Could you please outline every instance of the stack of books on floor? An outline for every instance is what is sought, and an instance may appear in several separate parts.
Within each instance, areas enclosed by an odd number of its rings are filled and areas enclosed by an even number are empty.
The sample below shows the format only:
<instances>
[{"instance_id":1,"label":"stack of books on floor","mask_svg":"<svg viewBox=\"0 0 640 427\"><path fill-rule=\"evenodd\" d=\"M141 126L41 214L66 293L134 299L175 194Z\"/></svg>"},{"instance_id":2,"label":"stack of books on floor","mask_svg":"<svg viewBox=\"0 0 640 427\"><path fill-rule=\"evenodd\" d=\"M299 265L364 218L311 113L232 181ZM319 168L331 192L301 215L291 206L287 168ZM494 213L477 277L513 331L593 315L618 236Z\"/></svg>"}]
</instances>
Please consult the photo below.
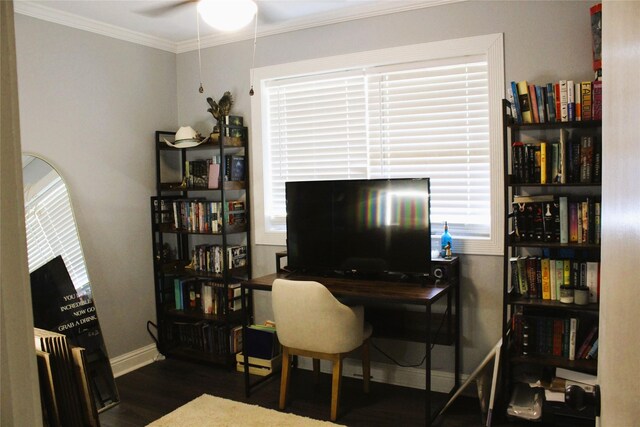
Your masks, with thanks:
<instances>
[{"instance_id":1,"label":"stack of books on floor","mask_svg":"<svg viewBox=\"0 0 640 427\"><path fill-rule=\"evenodd\" d=\"M280 370L282 361L281 347L278 340L275 325L271 322L266 322L266 325L251 325L246 328L246 342L243 346L243 351L247 352L248 357L249 373L254 375L265 376L276 372ZM244 352L236 353L237 371L244 372L245 367Z\"/></svg>"}]
</instances>

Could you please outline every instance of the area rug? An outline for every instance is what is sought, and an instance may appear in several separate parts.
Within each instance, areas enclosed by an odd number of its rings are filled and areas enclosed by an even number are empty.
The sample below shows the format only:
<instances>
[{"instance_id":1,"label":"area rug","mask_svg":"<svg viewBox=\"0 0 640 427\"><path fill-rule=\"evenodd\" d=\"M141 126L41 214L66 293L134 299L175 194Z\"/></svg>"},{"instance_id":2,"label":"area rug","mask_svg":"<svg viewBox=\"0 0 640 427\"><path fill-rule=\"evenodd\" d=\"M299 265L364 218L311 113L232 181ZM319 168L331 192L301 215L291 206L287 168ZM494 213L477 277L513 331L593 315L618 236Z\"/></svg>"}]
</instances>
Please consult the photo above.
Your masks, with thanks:
<instances>
[{"instance_id":1,"label":"area rug","mask_svg":"<svg viewBox=\"0 0 640 427\"><path fill-rule=\"evenodd\" d=\"M254 427L326 427L339 425L330 422L317 420L261 407L257 405L252 405L203 394L199 397L148 425L147 427L206 427L210 426L221 427L233 426Z\"/></svg>"}]
</instances>

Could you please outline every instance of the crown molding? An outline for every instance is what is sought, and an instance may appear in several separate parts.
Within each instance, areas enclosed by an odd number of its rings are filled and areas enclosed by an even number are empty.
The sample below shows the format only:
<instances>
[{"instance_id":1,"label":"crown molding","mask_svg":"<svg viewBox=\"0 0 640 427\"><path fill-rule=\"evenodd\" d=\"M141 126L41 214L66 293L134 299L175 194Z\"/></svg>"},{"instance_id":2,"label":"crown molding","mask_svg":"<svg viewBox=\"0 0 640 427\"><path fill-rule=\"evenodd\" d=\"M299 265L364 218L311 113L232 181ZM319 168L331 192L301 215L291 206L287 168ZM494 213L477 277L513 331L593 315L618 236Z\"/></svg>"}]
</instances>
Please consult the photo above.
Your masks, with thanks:
<instances>
[{"instance_id":1,"label":"crown molding","mask_svg":"<svg viewBox=\"0 0 640 427\"><path fill-rule=\"evenodd\" d=\"M316 15L312 17L293 20L280 24L258 26L257 38L328 25L378 16L456 3L464 2L469 0L423 0L421 1L392 1L347 9L343 9ZM254 39L253 28L249 25L246 29L230 34L206 36L201 38L200 43L201 49L235 42ZM177 42L177 53L184 53L198 49L197 39Z\"/></svg>"},{"instance_id":2,"label":"crown molding","mask_svg":"<svg viewBox=\"0 0 640 427\"><path fill-rule=\"evenodd\" d=\"M27 1L14 1L14 12L31 17L98 34L178 54L199 49L197 39L175 42L102 22ZM263 37L355 20L443 5L463 2L469 0L423 0L421 1L391 1L342 9L324 13L311 17L292 20L281 24L265 25L258 29L257 37ZM253 29L251 25L241 31L229 34L214 35L202 37L200 43L200 48L207 48L235 42L254 39Z\"/></svg>"},{"instance_id":3,"label":"crown molding","mask_svg":"<svg viewBox=\"0 0 640 427\"><path fill-rule=\"evenodd\" d=\"M14 12L20 14L74 28L110 37L117 39L142 45L174 53L177 53L176 47L176 43L163 39L102 22L61 11L35 3L24 1L14 1Z\"/></svg>"}]
</instances>

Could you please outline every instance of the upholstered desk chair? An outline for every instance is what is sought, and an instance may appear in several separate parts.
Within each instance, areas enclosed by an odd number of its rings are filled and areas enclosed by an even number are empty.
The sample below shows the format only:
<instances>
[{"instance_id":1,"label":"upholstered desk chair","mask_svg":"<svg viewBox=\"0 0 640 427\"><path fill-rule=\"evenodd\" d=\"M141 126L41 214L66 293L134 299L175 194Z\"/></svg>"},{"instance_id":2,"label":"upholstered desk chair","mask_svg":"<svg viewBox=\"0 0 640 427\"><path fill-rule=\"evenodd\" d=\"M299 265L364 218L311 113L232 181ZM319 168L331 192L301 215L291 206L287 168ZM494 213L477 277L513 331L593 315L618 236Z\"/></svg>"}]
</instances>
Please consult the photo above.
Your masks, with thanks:
<instances>
[{"instance_id":1,"label":"upholstered desk chair","mask_svg":"<svg viewBox=\"0 0 640 427\"><path fill-rule=\"evenodd\" d=\"M294 355L313 358L314 375L319 376L320 359L332 361L332 378L331 420L335 421L337 417L341 383L343 359L350 353L362 347L362 359L364 391L368 394L370 372L369 349L369 340L372 330L371 326L364 321L364 310L362 306L352 307L343 304L336 299L324 285L314 281L299 281L275 279L272 289L272 303L278 338L283 347L283 355L279 406L281 410L285 408L289 390L291 359Z\"/></svg>"}]
</instances>

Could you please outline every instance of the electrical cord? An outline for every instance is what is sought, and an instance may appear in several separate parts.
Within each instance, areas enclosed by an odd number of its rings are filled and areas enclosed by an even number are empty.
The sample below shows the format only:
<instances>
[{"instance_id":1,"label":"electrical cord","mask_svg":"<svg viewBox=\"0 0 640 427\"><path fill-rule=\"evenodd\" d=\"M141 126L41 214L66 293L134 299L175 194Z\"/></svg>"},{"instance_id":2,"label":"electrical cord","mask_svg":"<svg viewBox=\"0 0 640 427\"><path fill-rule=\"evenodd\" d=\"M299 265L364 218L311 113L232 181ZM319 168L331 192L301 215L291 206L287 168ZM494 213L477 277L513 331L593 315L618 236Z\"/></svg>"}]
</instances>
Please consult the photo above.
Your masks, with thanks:
<instances>
[{"instance_id":1,"label":"electrical cord","mask_svg":"<svg viewBox=\"0 0 640 427\"><path fill-rule=\"evenodd\" d=\"M156 333L158 328L156 324L151 321L147 321L146 327L148 332L156 344L156 345L159 349L159 342L157 338L154 334L150 329L150 326L152 326L156 329Z\"/></svg>"},{"instance_id":2,"label":"electrical cord","mask_svg":"<svg viewBox=\"0 0 640 427\"><path fill-rule=\"evenodd\" d=\"M384 356L400 367L410 367L408 368L416 367L420 367L425 362L427 355L425 354L421 361L416 364L409 364L401 363L385 352L380 348L371 340L371 343L374 348ZM433 341L430 347L430 351L433 350L436 341L441 331L444 324L444 320L447 316L449 312L449 307L447 307L442 317L439 325L433 338Z\"/></svg>"}]
</instances>

